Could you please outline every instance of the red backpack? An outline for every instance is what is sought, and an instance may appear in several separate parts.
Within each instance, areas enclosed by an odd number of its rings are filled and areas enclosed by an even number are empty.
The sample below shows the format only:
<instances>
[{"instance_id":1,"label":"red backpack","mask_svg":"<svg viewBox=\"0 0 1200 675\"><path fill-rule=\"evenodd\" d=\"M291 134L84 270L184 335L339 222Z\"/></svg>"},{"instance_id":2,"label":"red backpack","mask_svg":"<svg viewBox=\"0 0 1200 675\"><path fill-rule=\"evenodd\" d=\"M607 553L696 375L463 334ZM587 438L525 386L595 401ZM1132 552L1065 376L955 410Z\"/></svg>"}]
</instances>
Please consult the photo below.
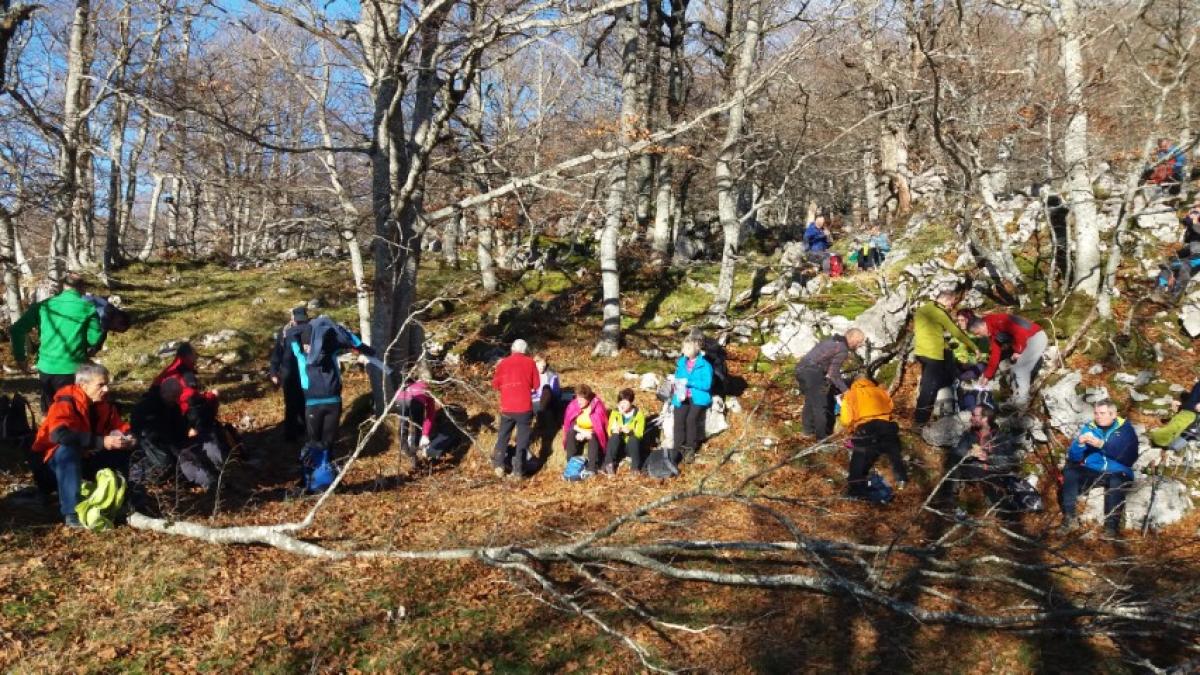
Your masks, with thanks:
<instances>
[{"instance_id":1,"label":"red backpack","mask_svg":"<svg viewBox=\"0 0 1200 675\"><path fill-rule=\"evenodd\" d=\"M844 271L844 265L841 256L837 254L831 254L829 258L829 277L839 277L843 275Z\"/></svg>"}]
</instances>

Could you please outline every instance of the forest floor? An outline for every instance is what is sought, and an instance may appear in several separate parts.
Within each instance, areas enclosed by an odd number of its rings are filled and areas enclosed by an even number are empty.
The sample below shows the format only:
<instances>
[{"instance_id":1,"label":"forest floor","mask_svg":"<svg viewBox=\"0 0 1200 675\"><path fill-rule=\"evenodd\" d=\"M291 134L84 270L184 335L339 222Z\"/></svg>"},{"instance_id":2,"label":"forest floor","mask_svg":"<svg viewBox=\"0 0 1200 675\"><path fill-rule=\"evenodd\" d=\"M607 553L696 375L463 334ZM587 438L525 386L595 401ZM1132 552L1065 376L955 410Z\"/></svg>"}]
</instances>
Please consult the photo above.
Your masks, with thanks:
<instances>
[{"instance_id":1,"label":"forest floor","mask_svg":"<svg viewBox=\"0 0 1200 675\"><path fill-rule=\"evenodd\" d=\"M16 453L5 451L0 475L0 672L637 672L642 667L632 653L587 621L547 606L507 573L475 562L322 561L263 547L219 546L125 528L102 534L66 530L23 486L29 482ZM473 272L430 267L422 272L422 297L448 299L431 306L426 328L464 358L443 398L460 407L476 442L464 455L414 469L405 464L390 437L373 443L304 537L331 548L419 549L566 541L644 503L700 483L723 487L783 461L801 447L797 435L800 407L788 365L761 361L756 345L731 346L730 369L749 384L729 430L709 441L698 462L670 483L621 474L580 483L563 482L561 437L543 469L524 484L496 479L488 463L496 415L487 364L471 358L523 335L557 367L566 385L588 382L609 402L635 372L670 372L670 362L643 358L637 350L658 347L669 354L708 301L687 279L711 281L711 267L664 276L632 274L623 291L627 346L616 360L589 357L600 322L595 279L555 271L508 279L500 297L482 298ZM315 501L297 491L296 443L285 443L279 430L282 401L265 376L266 354L288 308L316 297L338 319L355 326L352 284L343 265L306 261L241 272L219 264L139 264L118 274L116 291L136 317L133 331L112 337L101 359L115 374L115 397L127 411L165 360L155 355L164 342L235 329L237 337L200 353L234 359L201 361L202 380L220 391L223 419L241 426L244 442L231 461L219 501L185 488L167 488L157 494L173 517L214 525L275 523L300 519ZM990 632L915 622L844 597L671 582L639 571L612 579L663 620L715 628L696 633L662 632L599 596L585 599L615 625L648 646L663 663L711 672L1001 672L1128 671L1118 646L1106 638ZM941 474L942 453L906 431L906 451L914 477L892 505L881 509L843 498L846 455L829 450L786 466L758 482L756 493L775 497L808 535L876 543L935 540L943 527L921 515L921 506ZM1052 501L1046 514L1025 515L1015 528L1046 543L1045 560L1066 555L1082 560L1131 556L1156 560L1177 574L1149 582L1162 589L1197 581L1196 516L1150 539L1052 541L1058 513ZM626 538L652 539L685 530L688 538L788 539L787 530L757 509L726 502L692 500L631 528ZM354 371L347 378L340 455L352 450L368 409L366 375ZM901 418L909 417L915 380L910 368L897 398ZM34 379L10 374L3 385L36 400ZM980 550L1003 550L1003 539L985 533L974 545ZM639 403L656 413L652 392L638 392ZM1088 583L1065 574L1051 584ZM531 297L542 304L521 311Z\"/></svg>"}]
</instances>

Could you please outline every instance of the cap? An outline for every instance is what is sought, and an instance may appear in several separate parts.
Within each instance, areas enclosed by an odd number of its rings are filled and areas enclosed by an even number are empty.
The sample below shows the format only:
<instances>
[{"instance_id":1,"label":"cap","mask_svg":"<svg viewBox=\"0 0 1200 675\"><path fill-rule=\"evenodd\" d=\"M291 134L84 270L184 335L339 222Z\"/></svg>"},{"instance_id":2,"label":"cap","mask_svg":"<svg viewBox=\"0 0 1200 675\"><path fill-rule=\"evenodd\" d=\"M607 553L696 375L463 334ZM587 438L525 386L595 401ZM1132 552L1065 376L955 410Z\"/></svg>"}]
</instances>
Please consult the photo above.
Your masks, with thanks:
<instances>
[{"instance_id":1,"label":"cap","mask_svg":"<svg viewBox=\"0 0 1200 675\"><path fill-rule=\"evenodd\" d=\"M293 322L307 322L309 319L306 306L299 306L292 309L291 313Z\"/></svg>"}]
</instances>

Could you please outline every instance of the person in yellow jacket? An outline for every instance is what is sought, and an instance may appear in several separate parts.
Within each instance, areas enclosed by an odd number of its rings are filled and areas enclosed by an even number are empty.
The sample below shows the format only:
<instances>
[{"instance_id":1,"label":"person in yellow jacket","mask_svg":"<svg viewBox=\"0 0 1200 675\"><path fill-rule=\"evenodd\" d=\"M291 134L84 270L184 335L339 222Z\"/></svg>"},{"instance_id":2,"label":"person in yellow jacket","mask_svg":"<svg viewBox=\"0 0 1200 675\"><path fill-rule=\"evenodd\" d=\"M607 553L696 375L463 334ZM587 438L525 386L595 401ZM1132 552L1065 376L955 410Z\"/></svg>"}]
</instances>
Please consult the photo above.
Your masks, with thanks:
<instances>
[{"instance_id":1,"label":"person in yellow jacket","mask_svg":"<svg viewBox=\"0 0 1200 675\"><path fill-rule=\"evenodd\" d=\"M939 390L952 385L958 374L954 355L949 351L946 338L947 333L973 353L978 353L978 347L972 338L961 329L948 313L958 302L958 294L953 291L941 291L935 299L919 308L914 314L914 355L922 366L921 376L915 410L914 421L920 426L930 420Z\"/></svg>"},{"instance_id":2,"label":"person in yellow jacket","mask_svg":"<svg viewBox=\"0 0 1200 675\"><path fill-rule=\"evenodd\" d=\"M615 474L621 458L624 454L630 458L631 468L634 472L642 473L645 459L641 446L645 428L645 413L635 404L635 392L627 387L619 392L616 407L610 412L607 431L609 439L604 470L609 475Z\"/></svg>"},{"instance_id":3,"label":"person in yellow jacket","mask_svg":"<svg viewBox=\"0 0 1200 675\"><path fill-rule=\"evenodd\" d=\"M888 392L871 379L864 376L856 379L843 397L839 417L839 423L851 433L850 446L852 451L849 468L848 490L851 497L865 497L870 469L881 455L887 455L891 463L897 489L902 489L907 481L907 473L902 459L898 425L892 420L893 402Z\"/></svg>"}]
</instances>

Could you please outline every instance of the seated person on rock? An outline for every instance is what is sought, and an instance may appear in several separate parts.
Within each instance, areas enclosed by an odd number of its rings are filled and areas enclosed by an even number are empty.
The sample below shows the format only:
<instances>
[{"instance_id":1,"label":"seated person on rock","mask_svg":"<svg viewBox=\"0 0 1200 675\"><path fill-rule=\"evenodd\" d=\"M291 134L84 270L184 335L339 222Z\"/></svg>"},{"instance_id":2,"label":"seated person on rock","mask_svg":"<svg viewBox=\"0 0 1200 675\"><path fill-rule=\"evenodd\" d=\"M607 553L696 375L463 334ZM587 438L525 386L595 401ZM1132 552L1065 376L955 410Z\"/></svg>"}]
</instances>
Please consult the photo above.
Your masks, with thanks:
<instances>
[{"instance_id":1,"label":"seated person on rock","mask_svg":"<svg viewBox=\"0 0 1200 675\"><path fill-rule=\"evenodd\" d=\"M829 228L824 216L818 215L807 227L804 234L804 240L806 245L809 260L822 266L823 271L828 271L828 261L832 244Z\"/></svg>"},{"instance_id":2,"label":"seated person on rock","mask_svg":"<svg viewBox=\"0 0 1200 675\"><path fill-rule=\"evenodd\" d=\"M576 396L567 407L562 428L565 449L568 459L580 455L586 447L587 464L584 477L594 475L599 469L609 441L607 430L608 414L605 406L589 385L581 384L576 389ZM605 465L606 471L612 469L610 465Z\"/></svg>"},{"instance_id":3,"label":"seated person on rock","mask_svg":"<svg viewBox=\"0 0 1200 675\"><path fill-rule=\"evenodd\" d=\"M619 392L616 407L609 414L607 433L609 438L606 454L605 471L610 474L615 474L622 456L629 456L632 472L642 473L645 457L642 446L645 427L645 413L635 404L635 393L630 387Z\"/></svg>"},{"instance_id":4,"label":"seated person on rock","mask_svg":"<svg viewBox=\"0 0 1200 675\"><path fill-rule=\"evenodd\" d=\"M955 488L965 484L979 484L990 504L998 503L1006 496L1001 478L1011 475L1015 460L1015 438L1000 432L995 417L995 411L989 406L976 406L972 411L969 428L964 432L953 452L952 460L954 468L952 478L956 481Z\"/></svg>"},{"instance_id":5,"label":"seated person on rock","mask_svg":"<svg viewBox=\"0 0 1200 675\"><path fill-rule=\"evenodd\" d=\"M1106 532L1114 536L1119 534L1126 494L1134 478L1133 466L1138 458L1138 437L1131 424L1118 416L1116 405L1110 400L1105 399L1093 405L1094 421L1085 425L1069 448L1063 471L1063 482L1060 503L1063 515L1060 531L1066 534L1077 527L1076 506L1079 495L1098 485L1105 489L1104 506Z\"/></svg>"},{"instance_id":6,"label":"seated person on rock","mask_svg":"<svg viewBox=\"0 0 1200 675\"><path fill-rule=\"evenodd\" d=\"M860 249L858 257L859 268L865 270L881 267L887 254L890 250L890 244L887 235L882 232L878 224L872 224L869 230L867 239Z\"/></svg>"},{"instance_id":7,"label":"seated person on rock","mask_svg":"<svg viewBox=\"0 0 1200 675\"><path fill-rule=\"evenodd\" d=\"M130 426L121 419L119 408L108 398L110 375L105 367L92 363L82 363L76 370L75 383L61 388L56 392L35 437L32 448L34 470L46 477L51 474L57 487L61 514L68 527L82 527L75 510L81 499L81 483L85 480L94 480L96 472L106 468L127 474L131 449L137 444L129 432Z\"/></svg>"},{"instance_id":8,"label":"seated person on rock","mask_svg":"<svg viewBox=\"0 0 1200 675\"><path fill-rule=\"evenodd\" d=\"M144 393L131 414L132 432L139 445L133 455L129 477L132 482L143 486L159 483L174 476L176 468L186 480L206 490L213 488L217 482L226 455L213 433L199 434L179 407L184 385L179 378L167 378Z\"/></svg>"},{"instance_id":9,"label":"seated person on rock","mask_svg":"<svg viewBox=\"0 0 1200 675\"><path fill-rule=\"evenodd\" d=\"M534 356L534 362L537 367L540 379L540 386L532 392L532 399L536 422L536 426L544 429L553 428L554 416L558 409L557 405L561 391L561 385L559 375L548 363L543 355Z\"/></svg>"},{"instance_id":10,"label":"seated person on rock","mask_svg":"<svg viewBox=\"0 0 1200 675\"><path fill-rule=\"evenodd\" d=\"M1200 241L1185 244L1178 249L1174 257L1161 267L1157 280L1157 291L1164 294L1172 301L1178 301L1184 294L1192 276L1200 270Z\"/></svg>"},{"instance_id":11,"label":"seated person on rock","mask_svg":"<svg viewBox=\"0 0 1200 675\"><path fill-rule=\"evenodd\" d=\"M174 360L153 380L152 387L157 387L167 380L177 381L181 387L178 402L179 410L187 420L189 427L197 433L210 430L215 424L217 418L218 400L216 392L211 390L205 391L199 383L196 371L197 353L190 343L184 341L177 346Z\"/></svg>"},{"instance_id":12,"label":"seated person on rock","mask_svg":"<svg viewBox=\"0 0 1200 675\"><path fill-rule=\"evenodd\" d=\"M849 495L853 497L865 497L870 470L880 455L887 455L891 463L897 489L903 489L907 481L907 474L902 457L898 425L892 420L893 404L888 392L866 376L855 379L842 400L839 421L852 435L849 442L852 450L849 469L848 486Z\"/></svg>"}]
</instances>

